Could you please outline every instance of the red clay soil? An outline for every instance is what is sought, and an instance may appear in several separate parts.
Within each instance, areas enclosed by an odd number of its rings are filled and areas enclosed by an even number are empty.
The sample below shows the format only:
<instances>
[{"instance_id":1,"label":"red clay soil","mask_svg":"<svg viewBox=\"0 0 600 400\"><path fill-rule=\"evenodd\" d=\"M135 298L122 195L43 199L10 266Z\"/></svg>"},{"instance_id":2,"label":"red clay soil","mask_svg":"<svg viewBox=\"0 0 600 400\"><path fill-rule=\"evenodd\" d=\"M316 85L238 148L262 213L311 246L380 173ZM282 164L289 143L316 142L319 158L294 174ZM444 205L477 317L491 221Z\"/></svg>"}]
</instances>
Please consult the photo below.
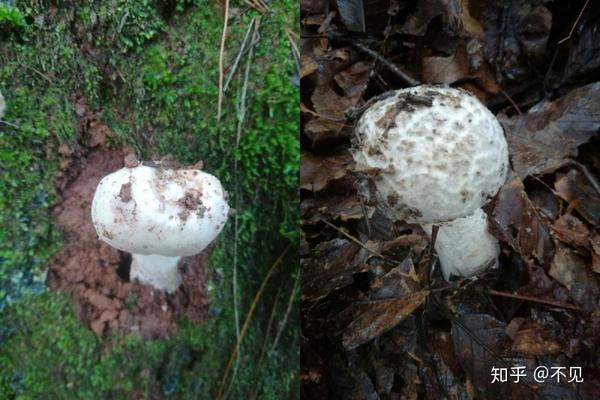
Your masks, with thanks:
<instances>
[{"instance_id":1,"label":"red clay soil","mask_svg":"<svg viewBox=\"0 0 600 400\"><path fill-rule=\"evenodd\" d=\"M181 259L179 267L183 283L175 293L168 294L136 282L128 282L127 273L117 273L120 263L122 272L128 259L124 253L99 240L92 224L90 206L96 186L102 177L124 166L124 159L132 154L132 150L111 150L104 147L105 137L108 128L94 117L84 114L79 117L86 120L81 129L90 138L88 147L79 147L73 152L64 144L59 150L64 159L58 185L61 192L53 213L65 239L65 246L54 255L50 262L47 283L51 289L71 294L76 303L80 319L99 335L112 331L127 333L136 333L147 339L161 338L176 333L178 318L185 316L199 323L207 318L210 299L206 287L208 261L211 250L207 249L199 255Z\"/></svg>"}]
</instances>

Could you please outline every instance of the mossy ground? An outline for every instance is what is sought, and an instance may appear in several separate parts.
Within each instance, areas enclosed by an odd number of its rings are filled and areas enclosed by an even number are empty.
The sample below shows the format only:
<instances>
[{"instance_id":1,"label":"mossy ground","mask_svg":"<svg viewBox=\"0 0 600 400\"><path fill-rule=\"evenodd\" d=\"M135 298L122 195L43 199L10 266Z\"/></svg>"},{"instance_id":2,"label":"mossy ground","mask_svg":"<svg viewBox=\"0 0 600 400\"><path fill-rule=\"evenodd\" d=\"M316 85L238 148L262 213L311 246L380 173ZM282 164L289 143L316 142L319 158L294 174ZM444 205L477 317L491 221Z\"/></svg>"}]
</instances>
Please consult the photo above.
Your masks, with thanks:
<instances>
[{"instance_id":1,"label":"mossy ground","mask_svg":"<svg viewBox=\"0 0 600 400\"><path fill-rule=\"evenodd\" d=\"M14 2L15 8L0 4L0 87L9 107L0 128L0 367L0 398L105 399L131 399L135 395L191 399L213 397L237 337L233 295L233 267L237 267L237 318L241 326L253 298L274 260L290 242L292 247L268 285L242 344L235 375L231 381L229 398L291 398L298 396L297 280L297 175L299 159L298 92L291 79L296 70L285 29L296 29L297 5L289 0L273 3L271 10L262 14L234 2L227 41L226 66L231 66L252 18L259 20L259 36L250 66L245 115L238 144L238 123L242 113L241 102L247 54L243 57L224 97L222 118L217 122L219 44L223 21L221 5L205 1L52 1L31 0ZM212 259L213 277L211 288L214 318L201 326L182 320L178 335L165 340L144 341L134 336L99 338L78 322L70 297L44 290L39 277L45 262L61 245L61 236L54 226L49 209L56 194L55 177L59 161L58 144L77 142L77 119L72 100L74 92L82 95L114 133L109 139L112 146L133 145L143 158L169 154L188 164L203 158L206 170L218 176L231 193L231 203L238 211L219 239ZM275 349L274 338L288 315Z\"/></svg>"}]
</instances>

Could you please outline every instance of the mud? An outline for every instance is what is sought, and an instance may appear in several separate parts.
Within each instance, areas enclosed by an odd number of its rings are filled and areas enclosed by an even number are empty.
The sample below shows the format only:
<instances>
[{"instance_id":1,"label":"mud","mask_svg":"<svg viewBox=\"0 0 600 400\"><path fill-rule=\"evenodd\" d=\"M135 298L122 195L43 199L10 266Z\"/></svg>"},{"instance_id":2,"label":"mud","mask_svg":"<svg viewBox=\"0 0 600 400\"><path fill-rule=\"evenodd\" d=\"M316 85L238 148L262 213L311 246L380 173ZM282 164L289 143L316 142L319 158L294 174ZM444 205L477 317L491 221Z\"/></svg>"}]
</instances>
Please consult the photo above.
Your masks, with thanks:
<instances>
[{"instance_id":1,"label":"mud","mask_svg":"<svg viewBox=\"0 0 600 400\"><path fill-rule=\"evenodd\" d=\"M92 224L90 206L96 186L102 177L124 166L124 159L131 159L133 150L111 150L104 147L106 135L110 133L94 114L90 116L84 102L79 101L78 115L86 124L80 125L81 137L88 137L87 146L75 146L74 150L64 145L58 150L63 157L62 169L58 176L59 198L53 212L57 224L63 232L65 245L54 255L49 264L47 283L49 288L72 295L80 319L100 336L109 332L136 333L145 338L152 339L165 337L177 332L177 321L184 316L199 323L208 317L209 297L206 286L208 261L211 249L207 249L197 256L183 258L179 266L183 284L174 294L167 294L136 282L129 282L128 274L131 257L99 240ZM121 191L122 197L127 197L127 189Z\"/></svg>"}]
</instances>

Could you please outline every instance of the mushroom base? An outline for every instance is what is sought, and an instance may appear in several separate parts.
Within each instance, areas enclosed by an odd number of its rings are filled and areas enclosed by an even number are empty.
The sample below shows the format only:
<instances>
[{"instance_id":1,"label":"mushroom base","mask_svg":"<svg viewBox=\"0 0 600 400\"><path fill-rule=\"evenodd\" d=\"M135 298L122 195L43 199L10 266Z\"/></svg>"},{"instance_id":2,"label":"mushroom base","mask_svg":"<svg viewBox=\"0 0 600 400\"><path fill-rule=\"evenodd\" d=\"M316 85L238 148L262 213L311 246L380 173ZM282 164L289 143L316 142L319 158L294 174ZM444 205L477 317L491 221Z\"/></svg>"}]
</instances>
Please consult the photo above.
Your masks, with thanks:
<instances>
[{"instance_id":1,"label":"mushroom base","mask_svg":"<svg viewBox=\"0 0 600 400\"><path fill-rule=\"evenodd\" d=\"M482 209L478 209L469 216L461 218L445 223L439 224L439 229L435 245L435 249L439 258L442 273L445 279L450 282L450 276L463 277L470 277L496 263L500 250L497 239L490 234L488 230L487 216ZM423 226L428 234L431 234L432 224Z\"/></svg>"},{"instance_id":2,"label":"mushroom base","mask_svg":"<svg viewBox=\"0 0 600 400\"><path fill-rule=\"evenodd\" d=\"M147 284L159 290L165 291L172 294L181 284L182 280L177 267L180 257L170 257L158 255L152 255L132 254L132 258L130 274L130 279L138 281L142 283Z\"/></svg>"}]
</instances>

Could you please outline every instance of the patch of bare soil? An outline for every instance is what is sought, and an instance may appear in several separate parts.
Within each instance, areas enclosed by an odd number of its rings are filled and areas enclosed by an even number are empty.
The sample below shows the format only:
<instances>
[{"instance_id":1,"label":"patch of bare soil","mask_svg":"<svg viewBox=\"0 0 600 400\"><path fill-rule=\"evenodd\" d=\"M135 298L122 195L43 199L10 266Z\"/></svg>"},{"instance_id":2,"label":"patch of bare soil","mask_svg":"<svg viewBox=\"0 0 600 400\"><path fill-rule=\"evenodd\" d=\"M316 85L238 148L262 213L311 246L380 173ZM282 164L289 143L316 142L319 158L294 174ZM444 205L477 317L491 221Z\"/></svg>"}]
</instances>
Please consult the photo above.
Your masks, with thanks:
<instances>
[{"instance_id":1,"label":"patch of bare soil","mask_svg":"<svg viewBox=\"0 0 600 400\"><path fill-rule=\"evenodd\" d=\"M101 122L98 116L88 109L83 98L79 97L75 101L77 113L80 118L79 137L87 138L88 147L76 145L74 151L64 144L59 151L64 158L58 184L61 192L53 212L57 223L63 232L66 244L50 261L47 284L52 289L71 294L76 303L80 319L97 334L104 334L110 331L126 333L136 333L147 339L161 338L176 333L178 320L182 315L198 322L206 320L210 301L205 283L207 279L207 264L211 252L210 248L196 256L183 258L179 266L183 284L174 294L168 294L136 282L128 282L130 256L99 240L91 220L91 204L95 189L102 177L124 166L125 159L130 158L133 153L130 149L109 150L104 145L108 127Z\"/></svg>"}]
</instances>

